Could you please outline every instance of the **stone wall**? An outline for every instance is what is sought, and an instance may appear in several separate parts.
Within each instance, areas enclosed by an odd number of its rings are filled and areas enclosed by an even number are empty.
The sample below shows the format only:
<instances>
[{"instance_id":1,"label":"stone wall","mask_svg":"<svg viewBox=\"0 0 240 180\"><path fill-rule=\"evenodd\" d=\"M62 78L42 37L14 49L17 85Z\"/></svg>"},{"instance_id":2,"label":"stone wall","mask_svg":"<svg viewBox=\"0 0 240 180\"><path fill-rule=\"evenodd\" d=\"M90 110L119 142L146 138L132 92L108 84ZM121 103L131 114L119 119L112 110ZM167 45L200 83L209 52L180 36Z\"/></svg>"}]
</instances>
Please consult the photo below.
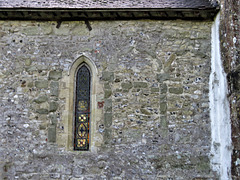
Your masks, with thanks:
<instances>
[{"instance_id":1,"label":"stone wall","mask_svg":"<svg viewBox=\"0 0 240 180\"><path fill-rule=\"evenodd\" d=\"M240 127L239 129L240 115L239 113L240 107L239 95L240 91L239 81L240 65L239 63L240 55L240 2L233 0L221 0L221 25L220 29L221 37L221 46L222 58L225 70L228 75L229 91L229 99L231 107L231 113L232 135L233 148L232 161L232 175L233 179L238 179L240 176L240 144L239 140L240 136Z\"/></svg>"},{"instance_id":2,"label":"stone wall","mask_svg":"<svg viewBox=\"0 0 240 180\"><path fill-rule=\"evenodd\" d=\"M209 112L208 84L210 71L211 29L212 22L174 21L102 21L90 22L91 32L84 22L63 22L57 26L57 22L13 21L0 21L1 47L0 52L0 106L0 163L1 167L0 174L1 179L170 179L213 179L217 176L210 169L210 154L211 134ZM68 148L66 136L72 133L67 126L66 121L71 123L68 93L73 86L69 81L69 72L74 61L84 55L96 65L96 85L97 89L95 105L97 116L94 123L96 128L95 135L99 142L95 144L95 151L85 152L75 152Z\"/></svg>"}]
</instances>

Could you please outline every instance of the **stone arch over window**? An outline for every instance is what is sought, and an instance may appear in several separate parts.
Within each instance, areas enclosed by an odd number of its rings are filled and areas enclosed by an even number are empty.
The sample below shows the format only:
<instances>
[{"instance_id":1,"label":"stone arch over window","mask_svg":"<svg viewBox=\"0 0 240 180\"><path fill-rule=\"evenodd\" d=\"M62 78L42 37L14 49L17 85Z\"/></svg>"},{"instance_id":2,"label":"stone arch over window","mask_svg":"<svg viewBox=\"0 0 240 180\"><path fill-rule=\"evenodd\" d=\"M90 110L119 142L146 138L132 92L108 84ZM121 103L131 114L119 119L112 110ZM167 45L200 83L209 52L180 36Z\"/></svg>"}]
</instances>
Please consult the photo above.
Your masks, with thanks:
<instances>
[{"instance_id":1,"label":"stone arch over window","mask_svg":"<svg viewBox=\"0 0 240 180\"><path fill-rule=\"evenodd\" d=\"M66 105L65 110L63 113L63 118L64 131L63 133L59 133L58 138L58 144L67 147L68 150L72 151L87 150L92 152L96 152L99 146L101 146L102 140L102 136L97 130L97 126L98 122L102 120L103 114L102 109L97 108L97 101L101 101L101 95L103 94L103 90L102 86L99 82L99 79L97 69L93 61L89 58L83 55L74 61L66 75L63 79L62 84L66 84L60 89L63 98L66 99ZM88 126L89 130L89 139L85 138L89 143L88 147L82 148L75 148L79 140L76 138L76 134L79 129L81 134L87 132L84 126L80 124L76 125L75 120L80 118L84 118L84 114L75 115L80 112L82 113L81 108L79 112L76 112L77 107L78 109L77 99L81 101L82 98L77 98L78 95L76 91L78 86L77 81L79 80L77 76L79 75L83 69L88 73L89 77L89 107L89 112L88 117L90 121ZM65 138L66 143L62 142ZM84 104L82 104L83 108ZM66 86L66 88L63 87ZM80 101L80 107L81 105Z\"/></svg>"}]
</instances>

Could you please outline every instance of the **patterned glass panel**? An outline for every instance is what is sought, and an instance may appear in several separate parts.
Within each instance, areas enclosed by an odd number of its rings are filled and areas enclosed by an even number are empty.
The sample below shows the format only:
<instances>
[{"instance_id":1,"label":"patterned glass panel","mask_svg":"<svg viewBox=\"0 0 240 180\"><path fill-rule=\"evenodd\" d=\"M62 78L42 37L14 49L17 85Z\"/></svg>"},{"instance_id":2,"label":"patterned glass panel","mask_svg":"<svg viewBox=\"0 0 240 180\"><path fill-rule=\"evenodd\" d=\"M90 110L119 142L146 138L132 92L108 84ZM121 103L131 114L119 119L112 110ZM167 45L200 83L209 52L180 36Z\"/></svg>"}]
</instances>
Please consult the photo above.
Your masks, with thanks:
<instances>
[{"instance_id":1,"label":"patterned glass panel","mask_svg":"<svg viewBox=\"0 0 240 180\"><path fill-rule=\"evenodd\" d=\"M91 78L89 70L84 64L78 71L77 73L76 82L76 94L75 115L75 122L74 143L74 150L88 150L89 148L89 133L90 113L90 86Z\"/></svg>"}]
</instances>

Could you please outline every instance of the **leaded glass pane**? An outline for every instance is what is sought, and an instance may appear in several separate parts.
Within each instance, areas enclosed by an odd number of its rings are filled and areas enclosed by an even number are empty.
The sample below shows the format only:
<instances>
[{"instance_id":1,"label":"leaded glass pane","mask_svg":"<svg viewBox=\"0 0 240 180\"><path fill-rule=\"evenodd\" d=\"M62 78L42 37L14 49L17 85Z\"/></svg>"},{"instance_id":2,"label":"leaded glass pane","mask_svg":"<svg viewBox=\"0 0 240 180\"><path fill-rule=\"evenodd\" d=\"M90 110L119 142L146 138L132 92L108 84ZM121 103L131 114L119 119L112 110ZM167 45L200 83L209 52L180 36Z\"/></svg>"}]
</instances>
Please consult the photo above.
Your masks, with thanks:
<instances>
[{"instance_id":1,"label":"leaded glass pane","mask_svg":"<svg viewBox=\"0 0 240 180\"><path fill-rule=\"evenodd\" d=\"M88 150L89 148L89 133L90 113L90 86L91 78L89 70L86 66L87 65L83 65L78 71L77 73L76 82L76 94L75 115L75 121L74 142L74 150Z\"/></svg>"}]
</instances>

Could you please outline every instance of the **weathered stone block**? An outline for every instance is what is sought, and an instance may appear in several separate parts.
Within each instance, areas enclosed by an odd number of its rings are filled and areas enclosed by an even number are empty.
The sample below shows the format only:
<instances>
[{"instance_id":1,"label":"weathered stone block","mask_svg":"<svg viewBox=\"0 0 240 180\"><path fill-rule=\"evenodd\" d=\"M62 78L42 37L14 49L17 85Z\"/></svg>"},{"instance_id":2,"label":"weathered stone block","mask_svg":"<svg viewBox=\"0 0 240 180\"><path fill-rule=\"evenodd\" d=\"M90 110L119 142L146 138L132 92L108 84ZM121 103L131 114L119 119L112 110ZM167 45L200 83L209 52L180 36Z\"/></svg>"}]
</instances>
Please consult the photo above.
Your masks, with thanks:
<instances>
[{"instance_id":1,"label":"weathered stone block","mask_svg":"<svg viewBox=\"0 0 240 180\"><path fill-rule=\"evenodd\" d=\"M37 109L36 112L40 114L48 114L50 112L46 109Z\"/></svg>"},{"instance_id":2,"label":"weathered stone block","mask_svg":"<svg viewBox=\"0 0 240 180\"><path fill-rule=\"evenodd\" d=\"M28 66L30 66L32 64L32 60L30 59L26 59L25 61L25 65Z\"/></svg>"},{"instance_id":3,"label":"weathered stone block","mask_svg":"<svg viewBox=\"0 0 240 180\"><path fill-rule=\"evenodd\" d=\"M25 68L28 73L30 73L34 71L38 71L37 70L36 66L29 66Z\"/></svg>"},{"instance_id":4,"label":"weathered stone block","mask_svg":"<svg viewBox=\"0 0 240 180\"><path fill-rule=\"evenodd\" d=\"M134 88L147 88L148 86L146 82L134 82Z\"/></svg>"},{"instance_id":5,"label":"weathered stone block","mask_svg":"<svg viewBox=\"0 0 240 180\"><path fill-rule=\"evenodd\" d=\"M164 81L166 81L170 79L170 75L167 73L163 73L161 74L157 74L157 81L161 83Z\"/></svg>"},{"instance_id":6,"label":"weathered stone block","mask_svg":"<svg viewBox=\"0 0 240 180\"><path fill-rule=\"evenodd\" d=\"M47 122L44 122L40 124L39 129L41 130L45 130L47 128L48 124Z\"/></svg>"},{"instance_id":7,"label":"weathered stone block","mask_svg":"<svg viewBox=\"0 0 240 180\"><path fill-rule=\"evenodd\" d=\"M105 144L109 144L111 141L112 134L112 130L110 129L105 129L104 134L104 138L103 136Z\"/></svg>"},{"instance_id":8,"label":"weathered stone block","mask_svg":"<svg viewBox=\"0 0 240 180\"><path fill-rule=\"evenodd\" d=\"M33 82L28 82L27 87L32 88L34 86Z\"/></svg>"},{"instance_id":9,"label":"weathered stone block","mask_svg":"<svg viewBox=\"0 0 240 180\"><path fill-rule=\"evenodd\" d=\"M40 103L46 102L48 99L48 97L46 96L39 96L38 98L34 99L34 102L39 104Z\"/></svg>"},{"instance_id":10,"label":"weathered stone block","mask_svg":"<svg viewBox=\"0 0 240 180\"><path fill-rule=\"evenodd\" d=\"M210 162L208 157L206 155L205 157L203 156L199 157L198 158L199 161L197 163L197 170L202 172L206 172L206 173L210 172L211 168L210 167Z\"/></svg>"},{"instance_id":11,"label":"weathered stone block","mask_svg":"<svg viewBox=\"0 0 240 180\"><path fill-rule=\"evenodd\" d=\"M48 79L49 77L49 80L58 80L62 78L62 71L60 70L52 70L54 71L50 71L49 75Z\"/></svg>"},{"instance_id":12,"label":"weathered stone block","mask_svg":"<svg viewBox=\"0 0 240 180\"><path fill-rule=\"evenodd\" d=\"M114 72L104 71L102 74L102 80L105 81L113 82L114 78Z\"/></svg>"},{"instance_id":13,"label":"weathered stone block","mask_svg":"<svg viewBox=\"0 0 240 180\"><path fill-rule=\"evenodd\" d=\"M166 101L166 96L167 98L166 94L162 94L164 95L160 95L160 100L162 101Z\"/></svg>"},{"instance_id":14,"label":"weathered stone block","mask_svg":"<svg viewBox=\"0 0 240 180\"><path fill-rule=\"evenodd\" d=\"M51 123L52 125L57 124L57 118L56 114L50 114L49 117L51 121Z\"/></svg>"},{"instance_id":15,"label":"weathered stone block","mask_svg":"<svg viewBox=\"0 0 240 180\"><path fill-rule=\"evenodd\" d=\"M50 92L52 96L58 96L59 94L59 83L54 81L50 83Z\"/></svg>"},{"instance_id":16,"label":"weathered stone block","mask_svg":"<svg viewBox=\"0 0 240 180\"><path fill-rule=\"evenodd\" d=\"M164 84L161 84L160 88L161 86L160 92L161 90L161 94L163 94L167 93L167 86L164 82Z\"/></svg>"},{"instance_id":17,"label":"weathered stone block","mask_svg":"<svg viewBox=\"0 0 240 180\"><path fill-rule=\"evenodd\" d=\"M105 112L112 112L112 99L106 99L105 102L104 108Z\"/></svg>"},{"instance_id":18,"label":"weathered stone block","mask_svg":"<svg viewBox=\"0 0 240 180\"><path fill-rule=\"evenodd\" d=\"M39 28L36 26L31 26L26 28L23 30L23 32L24 34L29 35L35 35L39 34Z\"/></svg>"},{"instance_id":19,"label":"weathered stone block","mask_svg":"<svg viewBox=\"0 0 240 180\"><path fill-rule=\"evenodd\" d=\"M48 142L56 142L56 125L50 125L48 128Z\"/></svg>"},{"instance_id":20,"label":"weathered stone block","mask_svg":"<svg viewBox=\"0 0 240 180\"><path fill-rule=\"evenodd\" d=\"M169 71L169 67L170 68L172 63L176 58L176 54L171 54L169 58L165 64L164 63L165 72Z\"/></svg>"},{"instance_id":21,"label":"weathered stone block","mask_svg":"<svg viewBox=\"0 0 240 180\"><path fill-rule=\"evenodd\" d=\"M104 93L104 98L108 98L112 95L112 91L110 90L105 90Z\"/></svg>"},{"instance_id":22,"label":"weathered stone block","mask_svg":"<svg viewBox=\"0 0 240 180\"><path fill-rule=\"evenodd\" d=\"M111 89L111 87L109 83L105 83L104 85L104 89Z\"/></svg>"},{"instance_id":23,"label":"weathered stone block","mask_svg":"<svg viewBox=\"0 0 240 180\"><path fill-rule=\"evenodd\" d=\"M175 94L182 94L183 92L183 88L169 88L169 92Z\"/></svg>"},{"instance_id":24,"label":"weathered stone block","mask_svg":"<svg viewBox=\"0 0 240 180\"><path fill-rule=\"evenodd\" d=\"M151 93L158 93L159 92L159 88L151 88Z\"/></svg>"},{"instance_id":25,"label":"weathered stone block","mask_svg":"<svg viewBox=\"0 0 240 180\"><path fill-rule=\"evenodd\" d=\"M148 115L152 115L151 114L148 110L141 108L140 110L142 114Z\"/></svg>"},{"instance_id":26,"label":"weathered stone block","mask_svg":"<svg viewBox=\"0 0 240 180\"><path fill-rule=\"evenodd\" d=\"M47 88L48 86L48 81L47 80L44 80L40 81L36 81L35 83L35 87L40 89L44 88Z\"/></svg>"},{"instance_id":27,"label":"weathered stone block","mask_svg":"<svg viewBox=\"0 0 240 180\"><path fill-rule=\"evenodd\" d=\"M107 128L111 126L112 124L112 113L105 113L104 116L104 122L106 128L107 126Z\"/></svg>"},{"instance_id":28,"label":"weathered stone block","mask_svg":"<svg viewBox=\"0 0 240 180\"><path fill-rule=\"evenodd\" d=\"M160 110L161 114L162 114L166 113L167 109L167 103L166 102L162 102L161 104L160 102Z\"/></svg>"},{"instance_id":29,"label":"weathered stone block","mask_svg":"<svg viewBox=\"0 0 240 180\"><path fill-rule=\"evenodd\" d=\"M123 89L127 89L128 90L132 88L132 86L133 88L132 83L122 83L121 85Z\"/></svg>"},{"instance_id":30,"label":"weathered stone block","mask_svg":"<svg viewBox=\"0 0 240 180\"><path fill-rule=\"evenodd\" d=\"M168 126L168 124L167 117L164 116L160 118L160 128L167 128Z\"/></svg>"},{"instance_id":31,"label":"weathered stone block","mask_svg":"<svg viewBox=\"0 0 240 180\"><path fill-rule=\"evenodd\" d=\"M49 105L49 112L55 112L58 108L59 104L56 102L50 102Z\"/></svg>"}]
</instances>

